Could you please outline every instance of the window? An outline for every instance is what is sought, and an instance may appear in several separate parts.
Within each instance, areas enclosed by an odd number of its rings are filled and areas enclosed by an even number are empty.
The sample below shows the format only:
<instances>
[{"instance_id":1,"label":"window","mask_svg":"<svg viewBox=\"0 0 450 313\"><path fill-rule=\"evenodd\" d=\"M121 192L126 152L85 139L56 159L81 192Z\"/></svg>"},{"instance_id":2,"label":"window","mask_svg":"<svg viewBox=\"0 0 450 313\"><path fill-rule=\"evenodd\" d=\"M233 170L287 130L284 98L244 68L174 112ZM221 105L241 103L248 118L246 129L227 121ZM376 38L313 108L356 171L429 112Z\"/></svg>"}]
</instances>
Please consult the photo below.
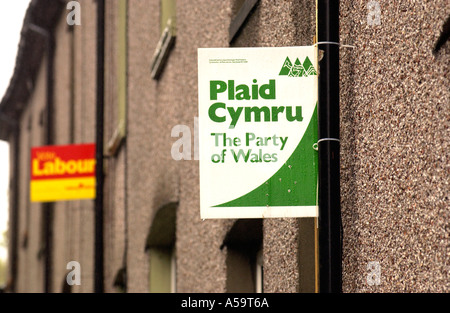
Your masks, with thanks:
<instances>
[{"instance_id":1,"label":"window","mask_svg":"<svg viewBox=\"0 0 450 313\"><path fill-rule=\"evenodd\" d=\"M299 236L298 247L299 283L299 293L311 293L318 292L318 237L317 218L299 218Z\"/></svg>"},{"instance_id":2,"label":"window","mask_svg":"<svg viewBox=\"0 0 450 313\"><path fill-rule=\"evenodd\" d=\"M150 293L172 293L176 292L176 264L175 251L174 247L155 247L149 249L150 264L149 289Z\"/></svg>"},{"instance_id":3,"label":"window","mask_svg":"<svg viewBox=\"0 0 450 313\"><path fill-rule=\"evenodd\" d=\"M226 260L227 274L226 291L229 293L259 293L263 292L263 271L262 234L262 219L243 219L235 222L235 223L227 234L221 246L222 250L225 246L227 255Z\"/></svg>"},{"instance_id":4,"label":"window","mask_svg":"<svg viewBox=\"0 0 450 313\"><path fill-rule=\"evenodd\" d=\"M145 248L149 257L149 293L172 293L176 292L176 251L175 247L176 227L176 210L179 203L169 203L159 208L154 218L148 234Z\"/></svg>"},{"instance_id":5,"label":"window","mask_svg":"<svg viewBox=\"0 0 450 313\"><path fill-rule=\"evenodd\" d=\"M263 285L263 255L262 250L259 250L256 256L256 262L255 266L256 266L255 272L256 270L255 285L255 292L258 293L263 293L264 290Z\"/></svg>"}]
</instances>

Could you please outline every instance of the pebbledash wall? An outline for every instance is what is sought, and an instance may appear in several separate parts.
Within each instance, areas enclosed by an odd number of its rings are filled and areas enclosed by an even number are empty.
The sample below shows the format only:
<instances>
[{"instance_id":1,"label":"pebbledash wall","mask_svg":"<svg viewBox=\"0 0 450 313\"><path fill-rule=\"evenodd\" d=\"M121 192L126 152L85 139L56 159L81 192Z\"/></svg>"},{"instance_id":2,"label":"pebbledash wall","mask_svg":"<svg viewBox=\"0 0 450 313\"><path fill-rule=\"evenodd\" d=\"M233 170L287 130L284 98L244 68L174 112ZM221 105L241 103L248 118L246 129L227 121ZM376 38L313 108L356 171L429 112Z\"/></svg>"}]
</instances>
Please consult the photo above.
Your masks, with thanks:
<instances>
[{"instance_id":1,"label":"pebbledash wall","mask_svg":"<svg viewBox=\"0 0 450 313\"><path fill-rule=\"evenodd\" d=\"M174 161L170 151L177 138L171 136L174 125L187 125L194 136L194 120L197 115L197 47L264 47L310 45L315 41L315 1L305 0L216 1L208 0L107 0L105 12L105 101L104 130L105 150L104 173L104 284L106 292L147 292L151 291L206 292L256 291L273 292L314 292L314 219L201 220L199 210L199 176L197 159ZM340 43L348 45L340 49L341 163L341 198L343 241L343 292L446 292L450 291L449 268L449 111L449 45L444 46L435 57L432 50L450 10L449 1L342 1L340 5ZM0 136L11 143L10 256L9 286L16 292L44 292L47 280L50 292L92 292L94 284L94 201L55 202L50 220L45 219L43 204L29 203L29 155L31 146L45 145L47 89L47 53L29 26L44 19L55 35L53 129L53 144L95 142L96 69L96 0L81 0L81 25L68 26L65 4L57 12L50 12L49 0L33 0L27 13L14 78L0 105L1 122ZM176 38L161 65L159 77L150 76L153 57L162 33L161 15L172 17ZM81 264L81 285L68 288L66 264L75 260ZM235 27L240 8L255 4L235 36L230 40L230 25ZM45 224L51 225L50 254L44 244ZM39 49L38 60L28 58L31 48ZM46 254L52 259L46 273ZM372 3L380 5L376 13ZM369 15L379 13L378 20Z\"/></svg>"}]
</instances>

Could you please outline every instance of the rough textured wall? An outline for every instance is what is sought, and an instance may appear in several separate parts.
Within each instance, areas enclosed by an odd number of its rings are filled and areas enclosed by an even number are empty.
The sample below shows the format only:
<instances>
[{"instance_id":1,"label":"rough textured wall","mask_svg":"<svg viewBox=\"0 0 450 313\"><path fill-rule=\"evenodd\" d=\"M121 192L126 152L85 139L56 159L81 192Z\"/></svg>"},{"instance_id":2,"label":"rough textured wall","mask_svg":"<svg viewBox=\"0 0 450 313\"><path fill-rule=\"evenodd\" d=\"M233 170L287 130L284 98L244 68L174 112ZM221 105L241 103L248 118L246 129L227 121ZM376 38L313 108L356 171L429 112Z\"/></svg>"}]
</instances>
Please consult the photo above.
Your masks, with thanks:
<instances>
[{"instance_id":1,"label":"rough textured wall","mask_svg":"<svg viewBox=\"0 0 450 313\"><path fill-rule=\"evenodd\" d=\"M153 53L159 38L159 6L158 1L129 1L128 28L128 116L127 151L127 219L129 232L127 251L127 266L128 288L129 292L149 292L149 267L148 256L144 251L146 238L153 218L158 208L168 202L178 200L178 176L172 164L170 152L171 145L170 138L170 131L174 124L173 116L176 112L176 102L175 98L180 92L174 88L176 79L174 68L170 58L163 77L160 81L153 81L150 76L150 66Z\"/></svg>"},{"instance_id":2,"label":"rough textured wall","mask_svg":"<svg viewBox=\"0 0 450 313\"><path fill-rule=\"evenodd\" d=\"M18 246L18 273L16 289L21 292L43 292L44 288L44 259L41 252L43 246L41 238L41 226L42 204L30 203L29 198L29 180L30 174L29 170L30 150L32 146L44 144L44 132L39 118L40 114L45 107L45 100L46 72L46 59L41 64L36 80L33 93L30 97L27 108L22 115L20 121L20 161L18 207L19 211Z\"/></svg>"},{"instance_id":3,"label":"rough textured wall","mask_svg":"<svg viewBox=\"0 0 450 313\"><path fill-rule=\"evenodd\" d=\"M450 9L448 1L380 1L380 25L368 25L368 1L342 1L340 17L341 42L355 47L341 47L341 180L344 245L343 256L343 287L345 292L448 292L450 286L448 274L449 166L449 44L435 57L430 53ZM234 220L199 220L198 161L173 161L170 152L175 139L170 136L174 125L187 125L194 136L194 119L197 115L197 47L228 47L228 28L232 19L233 1L177 0L177 39L160 78L154 81L150 76L150 63L159 38L159 1L128 0L128 130L126 146L115 159L107 162L106 211L106 291L112 291L112 280L121 263L122 252L127 244L128 292L145 292L149 290L149 259L144 250L147 234L158 208L169 202L179 201L177 216L177 292L226 292L226 249L218 249ZM305 0L279 1L261 0L231 46L246 47L309 45L314 41L314 2ZM93 290L94 228L93 201L76 201L56 205L54 231L55 237L53 290L59 292L64 276L66 263L72 259L81 263L82 285L72 291L89 292ZM95 142L96 64L96 3L92 0L83 2L82 26L74 28L74 143ZM264 291L269 292L297 292L299 288L299 239L303 233L297 219L269 219L264 221ZM44 284L44 266L41 248L41 205L28 203L29 172L20 170L18 290L22 292L42 292ZM69 118L69 38L63 16L57 29L56 78L56 144L67 144L71 138L67 126ZM38 119L45 104L45 58L26 110L21 118L20 169L29 169L29 147L44 144L44 133ZM380 284L371 286L367 281L369 262L378 262L381 269ZM115 100L114 82L107 81L107 108L114 110ZM112 61L107 77L114 77L114 65ZM109 138L112 122L107 119ZM114 52L108 51L110 60L114 58Z\"/></svg>"},{"instance_id":4,"label":"rough textured wall","mask_svg":"<svg viewBox=\"0 0 450 313\"><path fill-rule=\"evenodd\" d=\"M260 1L249 18L246 24L232 43L232 47L274 47L304 45L312 45L315 32L315 4L311 1ZM291 218L283 219L265 219L264 224L263 262L264 266L264 292L299 292L299 256L302 256L302 251L298 251L299 245L298 241L300 236L304 235L303 230L299 228L298 220Z\"/></svg>"},{"instance_id":5,"label":"rough textured wall","mask_svg":"<svg viewBox=\"0 0 450 313\"><path fill-rule=\"evenodd\" d=\"M106 292L115 292L118 290L114 286L114 280L118 272L124 264L124 260L126 233L126 198L125 169L126 151L125 142L115 155L111 155L105 160L106 174L104 184L104 189L105 249L105 283L104 287ZM118 126L118 74L118 26L119 0L106 1L105 54L105 95L104 134L105 146L111 141Z\"/></svg>"},{"instance_id":6,"label":"rough textured wall","mask_svg":"<svg viewBox=\"0 0 450 313\"><path fill-rule=\"evenodd\" d=\"M63 13L55 28L54 95L53 127L55 131L53 144L64 145L75 143L95 143L95 73L91 70L96 67L95 12L96 5L94 1L85 1L83 5L82 26L75 27L73 46L71 41L72 36ZM21 125L20 147L21 151L19 205L19 233L18 278L17 291L22 292L42 292L44 288L44 246L42 224L43 205L29 202L29 179L30 171L29 160L31 148L46 145L46 135L45 107L47 103L46 84L47 86L46 68L47 60L44 58L32 93L20 121ZM93 201L55 202L53 213L52 265L51 292L61 292L67 271L66 266L69 261L78 261L81 265L81 286L74 286L73 291L90 292L93 288ZM75 63L73 77L71 68L72 56ZM70 121L73 113L73 134ZM74 105L74 112L71 111L71 100Z\"/></svg>"},{"instance_id":7,"label":"rough textured wall","mask_svg":"<svg viewBox=\"0 0 450 313\"><path fill-rule=\"evenodd\" d=\"M176 140L170 138L171 128L178 124L189 126L193 135L194 119L197 115L197 47L228 47L228 28L231 22L231 1L212 2L205 1L177 1L177 38L160 79L156 81L150 78L149 67L159 36L158 6L157 1L129 1L129 119L130 123L127 142L128 154L128 192L129 228L141 234L129 238L128 262L130 291L148 291L148 282L143 279L148 273L148 261L143 251L145 236L157 206L171 199L180 201L177 217L177 287L179 292L225 292L226 270L225 266L226 250L219 249L225 235L233 221L209 220L203 221L199 220L198 160L175 162L170 155L171 144ZM280 46L312 43L314 25L312 16L313 6L306 1L261 1L232 45L237 46ZM294 292L298 289L297 256L298 222L294 219L267 221L265 227L265 264L266 290L276 292Z\"/></svg>"},{"instance_id":8,"label":"rough textured wall","mask_svg":"<svg viewBox=\"0 0 450 313\"><path fill-rule=\"evenodd\" d=\"M62 17L57 25L55 29L55 38L56 46L54 62L55 73L54 90L54 95L53 126L55 131L52 144L59 145L66 145L71 143L70 125L71 115L71 78L72 74L71 69L71 35L64 17ZM52 284L51 291L56 292L61 292L63 285L66 281L66 267L67 263L73 260L67 253L72 241L77 239L71 238L68 226L69 224L69 212L71 204L68 202L55 202L53 212L53 235L52 258Z\"/></svg>"},{"instance_id":9,"label":"rough textured wall","mask_svg":"<svg viewBox=\"0 0 450 313\"><path fill-rule=\"evenodd\" d=\"M96 108L96 48L97 44L96 39L96 0L91 0L83 2L82 26L75 26L75 90L74 94L75 100L75 143L90 143L95 142ZM79 260L82 267L81 274L81 286L74 286L73 291L78 292L92 292L94 283L94 201L90 200L73 202L73 213L71 217L74 221L73 238L73 250L74 260Z\"/></svg>"},{"instance_id":10,"label":"rough textured wall","mask_svg":"<svg viewBox=\"0 0 450 313\"><path fill-rule=\"evenodd\" d=\"M180 257L178 261L180 265L179 278L177 282L181 292L225 292L225 252L219 249L227 229L225 224L230 221L210 220L201 221L200 217L199 196L199 182L198 161L192 160L190 161L172 161L172 166L176 167L179 173L180 181L180 206L177 218L177 226L179 230L177 237L177 251ZM215 2L203 1L179 1L177 9L178 26L177 35L177 40L173 56L176 57L177 67L177 73L183 83L179 85L175 81L173 86L180 86L179 96L175 102L177 114L175 120L177 124L183 124L189 126L192 131L193 138L194 118L198 116L197 75L197 47L221 47L227 45L227 29L229 21L227 1Z\"/></svg>"},{"instance_id":11,"label":"rough textured wall","mask_svg":"<svg viewBox=\"0 0 450 313\"><path fill-rule=\"evenodd\" d=\"M55 54L54 125L55 132L54 139L54 144L59 145L88 143L95 143L96 74L94 70L96 66L96 6L95 1L84 1L82 8L82 25L73 27L71 32L66 22L66 15L62 14L55 30L56 49ZM73 292L93 292L94 264L94 202L90 200L80 200L82 201L56 202L54 208L53 237L52 292L61 292L68 272L66 268L67 262L76 261L81 264L81 285L72 287ZM45 95L41 101L45 102Z\"/></svg>"},{"instance_id":12,"label":"rough textured wall","mask_svg":"<svg viewBox=\"0 0 450 313\"><path fill-rule=\"evenodd\" d=\"M449 45L435 58L432 54L432 48L450 11L449 1L379 1L381 10L381 25L368 25L367 20L367 1L341 1L341 42L355 46L355 49L341 48L341 124L342 164L341 173L343 225L344 231L343 288L347 292L448 292L450 285L448 270L450 265L448 252L449 188ZM372 261L379 262L381 269L381 285L367 285L367 264Z\"/></svg>"}]
</instances>

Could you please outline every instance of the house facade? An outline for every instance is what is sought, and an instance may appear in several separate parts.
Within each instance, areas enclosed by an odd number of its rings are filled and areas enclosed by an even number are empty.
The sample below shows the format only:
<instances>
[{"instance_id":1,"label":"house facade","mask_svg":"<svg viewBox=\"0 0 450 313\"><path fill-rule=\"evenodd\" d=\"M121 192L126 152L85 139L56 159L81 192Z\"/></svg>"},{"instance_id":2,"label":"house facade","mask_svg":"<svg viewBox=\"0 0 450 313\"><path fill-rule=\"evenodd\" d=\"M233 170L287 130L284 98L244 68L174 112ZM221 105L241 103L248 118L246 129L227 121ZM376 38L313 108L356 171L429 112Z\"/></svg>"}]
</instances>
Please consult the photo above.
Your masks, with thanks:
<instances>
[{"instance_id":1,"label":"house facade","mask_svg":"<svg viewBox=\"0 0 450 313\"><path fill-rule=\"evenodd\" d=\"M194 151L196 120L198 116L198 89L197 48L310 46L316 43L316 2L308 0L225 0L145 0L71 1L32 0L25 18L15 70L10 86L0 103L0 139L10 142L9 290L13 292L175 292L318 292L317 218L216 219L201 220L200 216L199 163ZM449 11L448 1L342 1L340 5L340 200L342 219L342 291L347 292L449 292L449 120L449 48L446 44L434 55L433 49ZM30 154L33 147L101 142L100 192L101 199L36 203L30 201ZM170 152L180 135L172 131L177 124L191 130L192 146L191 157L176 161ZM66 283L72 260L80 264L80 283L71 285Z\"/></svg>"}]
</instances>

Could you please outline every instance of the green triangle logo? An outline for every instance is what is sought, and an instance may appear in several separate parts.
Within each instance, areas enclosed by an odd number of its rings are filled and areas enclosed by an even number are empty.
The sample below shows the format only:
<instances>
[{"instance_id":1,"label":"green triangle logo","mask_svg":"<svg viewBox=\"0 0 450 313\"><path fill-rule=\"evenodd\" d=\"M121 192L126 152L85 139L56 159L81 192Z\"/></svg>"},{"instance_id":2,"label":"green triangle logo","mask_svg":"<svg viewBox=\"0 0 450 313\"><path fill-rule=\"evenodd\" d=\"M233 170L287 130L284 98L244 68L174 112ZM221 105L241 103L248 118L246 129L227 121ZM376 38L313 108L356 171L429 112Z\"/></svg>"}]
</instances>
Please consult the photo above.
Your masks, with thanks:
<instances>
[{"instance_id":1,"label":"green triangle logo","mask_svg":"<svg viewBox=\"0 0 450 313\"><path fill-rule=\"evenodd\" d=\"M290 57L287 57L279 74L281 76L288 76L290 71L292 67L292 63L289 58Z\"/></svg>"},{"instance_id":2,"label":"green triangle logo","mask_svg":"<svg viewBox=\"0 0 450 313\"><path fill-rule=\"evenodd\" d=\"M303 66L299 60L298 58L297 58L289 74L290 77L300 77L307 76L306 72Z\"/></svg>"},{"instance_id":3,"label":"green triangle logo","mask_svg":"<svg viewBox=\"0 0 450 313\"><path fill-rule=\"evenodd\" d=\"M293 65L291 61L287 56L280 71L279 76L298 77L307 77L313 75L317 75L317 72L309 58L310 57L306 57L304 63L303 61L303 65L297 57L296 61Z\"/></svg>"},{"instance_id":4,"label":"green triangle logo","mask_svg":"<svg viewBox=\"0 0 450 313\"><path fill-rule=\"evenodd\" d=\"M308 76L309 75L317 75L317 73L309 58L310 57L306 57L305 61L303 62L303 66Z\"/></svg>"}]
</instances>

